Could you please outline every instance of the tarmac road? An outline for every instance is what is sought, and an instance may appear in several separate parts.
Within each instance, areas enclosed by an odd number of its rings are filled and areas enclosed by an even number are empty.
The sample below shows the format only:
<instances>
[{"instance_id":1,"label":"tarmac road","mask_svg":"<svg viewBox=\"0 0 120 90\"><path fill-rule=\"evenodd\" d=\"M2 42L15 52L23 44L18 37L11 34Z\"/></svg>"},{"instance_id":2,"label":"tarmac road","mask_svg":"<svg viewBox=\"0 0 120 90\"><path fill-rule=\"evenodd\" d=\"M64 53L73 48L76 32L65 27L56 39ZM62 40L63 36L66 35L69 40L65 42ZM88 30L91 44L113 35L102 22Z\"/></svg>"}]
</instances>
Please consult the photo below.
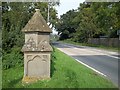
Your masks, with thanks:
<instances>
[{"instance_id":1,"label":"tarmac road","mask_svg":"<svg viewBox=\"0 0 120 90\"><path fill-rule=\"evenodd\" d=\"M58 42L54 42L53 45L59 49L61 51L72 57L79 62L84 65L98 73L104 76L108 79L110 79L117 87L118 85L118 59L119 61L118 57L118 53L117 52L113 52L99 49L93 48L94 47L78 46L69 44L65 44Z\"/></svg>"}]
</instances>

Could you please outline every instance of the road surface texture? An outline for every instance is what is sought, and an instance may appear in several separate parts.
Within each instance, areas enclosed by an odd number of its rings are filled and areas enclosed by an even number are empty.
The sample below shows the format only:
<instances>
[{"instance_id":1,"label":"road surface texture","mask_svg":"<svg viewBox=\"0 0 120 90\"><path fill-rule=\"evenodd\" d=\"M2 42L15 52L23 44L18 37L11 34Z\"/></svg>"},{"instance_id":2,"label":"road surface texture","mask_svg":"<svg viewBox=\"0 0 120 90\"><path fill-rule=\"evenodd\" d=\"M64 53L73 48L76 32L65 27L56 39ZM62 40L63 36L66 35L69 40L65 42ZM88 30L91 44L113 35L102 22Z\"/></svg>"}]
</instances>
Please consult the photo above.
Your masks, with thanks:
<instances>
[{"instance_id":1,"label":"road surface texture","mask_svg":"<svg viewBox=\"0 0 120 90\"><path fill-rule=\"evenodd\" d=\"M116 52L112 52L104 50L93 48L94 47L78 46L69 44L65 44L58 42L54 42L53 45L59 49L59 50L72 57L79 62L89 68L93 70L99 74L103 75L104 76L108 79L110 79L117 87L118 85L118 53Z\"/></svg>"}]
</instances>

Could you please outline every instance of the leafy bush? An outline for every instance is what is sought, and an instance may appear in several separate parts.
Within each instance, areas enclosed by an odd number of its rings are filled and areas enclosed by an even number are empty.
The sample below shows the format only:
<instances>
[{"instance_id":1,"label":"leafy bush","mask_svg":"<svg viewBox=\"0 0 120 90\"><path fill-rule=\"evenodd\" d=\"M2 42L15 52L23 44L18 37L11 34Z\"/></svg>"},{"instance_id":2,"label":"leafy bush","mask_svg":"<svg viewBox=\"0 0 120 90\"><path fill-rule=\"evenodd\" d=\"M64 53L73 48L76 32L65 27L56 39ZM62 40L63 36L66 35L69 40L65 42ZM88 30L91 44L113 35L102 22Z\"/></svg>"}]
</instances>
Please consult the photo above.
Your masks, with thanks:
<instances>
[{"instance_id":1,"label":"leafy bush","mask_svg":"<svg viewBox=\"0 0 120 90\"><path fill-rule=\"evenodd\" d=\"M23 56L21 52L21 48L19 47L16 47L12 48L10 53L6 53L4 52L2 60L2 63L3 69L8 69L12 67L19 66L23 66Z\"/></svg>"}]
</instances>

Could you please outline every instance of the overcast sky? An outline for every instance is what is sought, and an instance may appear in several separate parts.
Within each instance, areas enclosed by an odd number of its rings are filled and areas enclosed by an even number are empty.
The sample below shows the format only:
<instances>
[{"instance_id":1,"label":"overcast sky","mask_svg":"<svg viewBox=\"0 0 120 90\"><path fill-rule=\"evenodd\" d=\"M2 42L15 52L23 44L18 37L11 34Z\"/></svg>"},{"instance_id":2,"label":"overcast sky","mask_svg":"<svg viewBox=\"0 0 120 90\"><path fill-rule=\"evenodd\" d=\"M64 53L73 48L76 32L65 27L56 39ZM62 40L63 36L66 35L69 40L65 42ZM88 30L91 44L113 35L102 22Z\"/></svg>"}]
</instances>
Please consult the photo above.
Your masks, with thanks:
<instances>
[{"instance_id":1,"label":"overcast sky","mask_svg":"<svg viewBox=\"0 0 120 90\"><path fill-rule=\"evenodd\" d=\"M56 6L56 8L58 12L58 16L59 16L66 13L68 11L73 9L77 9L79 6L79 4L84 2L86 0L60 0L60 6Z\"/></svg>"},{"instance_id":2,"label":"overcast sky","mask_svg":"<svg viewBox=\"0 0 120 90\"><path fill-rule=\"evenodd\" d=\"M58 17L60 17L60 15L64 14L68 11L73 9L77 9L79 6L79 4L84 2L86 0L60 0L60 6L59 6L54 7L57 9L58 13ZM54 34L58 34L57 33L54 29L53 32Z\"/></svg>"}]
</instances>

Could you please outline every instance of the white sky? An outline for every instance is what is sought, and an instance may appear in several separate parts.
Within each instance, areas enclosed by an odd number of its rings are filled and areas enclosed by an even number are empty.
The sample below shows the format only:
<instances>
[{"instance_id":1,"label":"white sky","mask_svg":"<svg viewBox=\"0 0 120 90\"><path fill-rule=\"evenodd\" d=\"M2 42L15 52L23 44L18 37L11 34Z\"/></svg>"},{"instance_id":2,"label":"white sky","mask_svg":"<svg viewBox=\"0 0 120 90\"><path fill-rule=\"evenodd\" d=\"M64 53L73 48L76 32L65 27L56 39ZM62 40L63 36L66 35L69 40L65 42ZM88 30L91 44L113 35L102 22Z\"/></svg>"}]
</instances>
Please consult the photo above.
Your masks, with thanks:
<instances>
[{"instance_id":1,"label":"white sky","mask_svg":"<svg viewBox=\"0 0 120 90\"><path fill-rule=\"evenodd\" d=\"M77 9L79 6L79 4L84 2L86 0L60 0L60 6L59 6L54 7L57 9L58 13L58 17L60 17L60 15L64 14L68 11L73 9Z\"/></svg>"},{"instance_id":2,"label":"white sky","mask_svg":"<svg viewBox=\"0 0 120 90\"><path fill-rule=\"evenodd\" d=\"M79 6L79 4L84 2L86 0L67 0L69 1L65 0L60 0L60 6L57 6L55 7L58 12L58 16L60 19L60 15L64 14L68 11L73 9L77 9ZM58 33L54 30L53 29L53 34L57 34Z\"/></svg>"}]
</instances>

